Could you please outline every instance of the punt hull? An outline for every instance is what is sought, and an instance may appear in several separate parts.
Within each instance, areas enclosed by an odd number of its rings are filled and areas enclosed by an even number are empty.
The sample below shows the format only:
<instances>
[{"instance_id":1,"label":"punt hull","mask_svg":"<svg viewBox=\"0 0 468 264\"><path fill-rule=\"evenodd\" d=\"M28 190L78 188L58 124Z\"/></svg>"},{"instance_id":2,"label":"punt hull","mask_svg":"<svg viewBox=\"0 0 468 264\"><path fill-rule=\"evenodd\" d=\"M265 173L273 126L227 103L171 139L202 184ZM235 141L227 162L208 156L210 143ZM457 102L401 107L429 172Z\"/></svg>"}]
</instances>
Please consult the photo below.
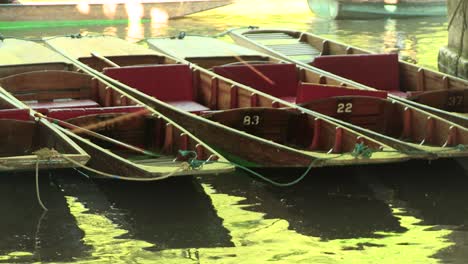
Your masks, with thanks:
<instances>
[{"instance_id":1,"label":"punt hull","mask_svg":"<svg viewBox=\"0 0 468 264\"><path fill-rule=\"evenodd\" d=\"M438 1L403 1L392 4L388 4L383 1L364 1L342 0L308 0L308 3L310 10L320 17L332 19L368 19L391 18L431 17L446 16L447 12L446 0Z\"/></svg>"}]
</instances>

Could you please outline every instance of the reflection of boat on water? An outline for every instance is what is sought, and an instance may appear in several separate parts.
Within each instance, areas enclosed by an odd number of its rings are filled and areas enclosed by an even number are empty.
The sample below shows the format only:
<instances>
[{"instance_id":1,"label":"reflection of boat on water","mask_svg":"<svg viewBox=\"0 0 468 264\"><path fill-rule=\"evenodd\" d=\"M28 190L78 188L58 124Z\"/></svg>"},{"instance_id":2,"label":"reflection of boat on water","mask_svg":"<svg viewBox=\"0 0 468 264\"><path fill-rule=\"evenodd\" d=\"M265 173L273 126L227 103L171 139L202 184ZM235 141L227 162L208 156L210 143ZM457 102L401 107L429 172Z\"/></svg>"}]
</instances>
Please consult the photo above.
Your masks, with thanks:
<instances>
[{"instance_id":1,"label":"reflection of boat on water","mask_svg":"<svg viewBox=\"0 0 468 264\"><path fill-rule=\"evenodd\" d=\"M361 238L378 238L382 236L378 231L396 233L406 232L406 228L401 225L387 204L376 198L367 186L356 181L356 173L360 170L351 170L347 168L327 168L327 170L319 169L315 170L314 177L305 177L301 183L293 187L284 189L268 186L264 186L252 179L235 177L231 173L220 180L216 177L204 178L203 181L209 184L219 192L233 196L246 198L241 203L242 208L251 211L264 213L264 219L283 219L289 223L289 229L306 236L317 237L323 240ZM269 177L281 182L291 176L300 174L302 170L279 170L275 171L269 170L262 170Z\"/></svg>"},{"instance_id":2,"label":"reflection of boat on water","mask_svg":"<svg viewBox=\"0 0 468 264\"><path fill-rule=\"evenodd\" d=\"M76 220L70 212L62 192L56 185L52 184L49 177L40 177L39 183L42 199L50 211L45 214L37 203L36 194L33 190L35 185L34 174L26 172L2 174L0 182L0 206L2 210L2 216L0 222L0 231L1 235L0 246L0 263L34 263L41 262L54 263L62 261L67 262L79 257L86 256L88 248L83 241L83 232L76 224ZM54 171L54 177L59 176L67 179L76 175L68 170Z\"/></svg>"},{"instance_id":3,"label":"reflection of boat on water","mask_svg":"<svg viewBox=\"0 0 468 264\"><path fill-rule=\"evenodd\" d=\"M129 230L127 237L137 240L143 240L153 244L152 249L159 250L181 248L198 248L229 247L233 246L229 232L223 227L221 218L217 216L210 199L204 192L199 184L191 178L178 178L165 181L140 184L136 182L99 181L98 186L112 204L114 209L124 212L122 217L131 226L126 226Z\"/></svg>"},{"instance_id":4,"label":"reflection of boat on water","mask_svg":"<svg viewBox=\"0 0 468 264\"><path fill-rule=\"evenodd\" d=\"M336 19L366 19L386 17L410 17L433 16L445 16L447 12L445 0L308 0L308 5L312 12L321 17Z\"/></svg>"},{"instance_id":5,"label":"reflection of boat on water","mask_svg":"<svg viewBox=\"0 0 468 264\"><path fill-rule=\"evenodd\" d=\"M407 207L417 211L419 216L422 220L422 224L431 225L454 226L468 226L468 205L466 202L468 195L465 188L468 184L468 178L463 168L454 160L447 159L432 162L429 166L425 166L417 161L403 164L396 170L389 166L382 165L383 169L378 171L379 178L383 184L392 189L395 198L406 203ZM440 180L440 175L444 175L444 181Z\"/></svg>"}]
</instances>

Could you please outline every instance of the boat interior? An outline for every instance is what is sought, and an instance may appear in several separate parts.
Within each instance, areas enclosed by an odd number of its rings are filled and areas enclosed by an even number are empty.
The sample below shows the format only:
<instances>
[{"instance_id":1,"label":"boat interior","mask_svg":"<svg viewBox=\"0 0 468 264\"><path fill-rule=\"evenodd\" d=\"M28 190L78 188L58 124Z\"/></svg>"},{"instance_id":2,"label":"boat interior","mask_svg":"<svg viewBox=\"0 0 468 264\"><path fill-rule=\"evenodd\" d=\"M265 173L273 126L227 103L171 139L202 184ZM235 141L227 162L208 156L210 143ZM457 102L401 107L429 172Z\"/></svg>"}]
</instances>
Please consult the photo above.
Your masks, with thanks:
<instances>
[{"instance_id":1,"label":"boat interior","mask_svg":"<svg viewBox=\"0 0 468 264\"><path fill-rule=\"evenodd\" d=\"M459 132L457 128L442 120L385 99L389 91L374 91L348 88L341 86L320 84L315 81L316 76L300 69L293 64L263 61L247 62L239 62L239 58L234 57L212 58L197 58L197 64L212 66L211 71L241 84L255 88L258 92L241 87L221 78L216 78L209 72L183 64L178 64L159 56L143 58L142 56L126 56L131 59L125 60L125 56L105 58L112 63L91 57L86 59L94 68L102 70L106 75L183 110L213 118L221 113L206 115L212 111L252 107L267 107L280 108L286 106L261 95L264 93L307 108L406 142L436 146L454 146L462 143L466 140L465 131ZM293 138L286 132L277 130L275 137L268 131L268 127L272 127L273 123L253 129L252 125L245 126L240 118L249 115L239 110L230 114L237 113L239 127L230 121L225 121L226 125L287 145L299 145L308 149L321 150L330 150L319 148L310 148L311 142L300 144L286 140ZM291 128L299 126L312 128L310 134L302 135L303 138L313 139L314 126L323 126L311 118L304 124L290 125ZM326 148L333 149L333 144L326 144ZM263 108L264 115L272 114ZM113 63L120 67L108 67ZM333 137L337 138L339 133L335 132ZM306 119L292 118L297 121ZM266 116L261 119L272 119ZM173 85L177 80L177 86Z\"/></svg>"},{"instance_id":2,"label":"boat interior","mask_svg":"<svg viewBox=\"0 0 468 264\"><path fill-rule=\"evenodd\" d=\"M79 154L76 149L69 145L64 139L55 133L51 132L51 128L42 124L41 122L35 122L30 115L28 109L21 109L16 107L3 98L1 98L0 103L0 125L2 128L0 131L0 157L6 157L30 155L35 156L32 152L36 151L43 148L53 148L60 153L73 154Z\"/></svg>"},{"instance_id":3,"label":"boat interior","mask_svg":"<svg viewBox=\"0 0 468 264\"><path fill-rule=\"evenodd\" d=\"M110 88L86 74L73 71L48 70L44 71L25 72L6 77L0 79L0 86L38 112L42 113L52 120L63 120L116 140L159 154L174 156L179 160L185 160L191 157L183 157L177 150L195 150L199 159L207 159L212 153L182 131L176 126L157 116L151 115L145 107L137 105L125 96ZM105 148L126 158L130 158L129 153L124 151L121 146L113 144L106 144L106 142L78 129L80 135ZM22 112L27 110L14 110Z\"/></svg>"},{"instance_id":4,"label":"boat interior","mask_svg":"<svg viewBox=\"0 0 468 264\"><path fill-rule=\"evenodd\" d=\"M437 108L452 112L466 113L468 109L468 98L460 97L461 90L467 90L467 83L461 80L399 60L398 54L370 54L366 51L329 40L321 38L312 34L290 31L257 30L244 33L243 36L253 41L258 42L273 50L291 58L308 64L317 68L346 78L376 89L386 91L390 94L419 102ZM433 96L436 91L441 97ZM449 89L450 93L442 92Z\"/></svg>"},{"instance_id":5,"label":"boat interior","mask_svg":"<svg viewBox=\"0 0 468 264\"><path fill-rule=\"evenodd\" d=\"M232 85L230 81L223 78L214 78L210 72L192 68L186 64L171 63L163 58L155 56L148 56L142 60L140 56L126 56L131 59L126 60L123 56L111 56L106 58L120 67L109 67L110 63L93 57L79 59L96 69L100 69L106 75L144 93L167 103L179 109L200 115L241 131L286 145L305 150L325 152L331 151L337 153L351 151L356 143L363 142L375 149L379 149L380 145L362 138L357 139L355 134L331 124L322 120L316 120L313 116L301 114L297 110L289 109L272 109L271 107L279 108L280 104L270 99ZM303 128L298 136L298 127Z\"/></svg>"}]
</instances>

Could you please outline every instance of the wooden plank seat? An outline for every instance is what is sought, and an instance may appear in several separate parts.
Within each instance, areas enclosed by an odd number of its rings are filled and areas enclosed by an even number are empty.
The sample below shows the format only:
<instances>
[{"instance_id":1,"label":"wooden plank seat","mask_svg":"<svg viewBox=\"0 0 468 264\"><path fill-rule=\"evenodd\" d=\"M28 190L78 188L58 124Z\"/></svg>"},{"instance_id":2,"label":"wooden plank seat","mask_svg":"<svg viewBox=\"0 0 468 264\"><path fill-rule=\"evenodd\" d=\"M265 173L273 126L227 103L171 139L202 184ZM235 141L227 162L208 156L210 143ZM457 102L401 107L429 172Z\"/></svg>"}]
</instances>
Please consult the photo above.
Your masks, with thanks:
<instances>
[{"instance_id":1,"label":"wooden plank seat","mask_svg":"<svg viewBox=\"0 0 468 264\"><path fill-rule=\"evenodd\" d=\"M0 112L0 119L4 119L23 120L30 120L31 118L28 109L1 109Z\"/></svg>"},{"instance_id":2,"label":"wooden plank seat","mask_svg":"<svg viewBox=\"0 0 468 264\"><path fill-rule=\"evenodd\" d=\"M168 103L183 110L197 114L204 111L209 110L209 108L197 102L194 95L194 88L192 82L192 74L188 65L176 64L167 64L165 65L155 65L133 66L114 68L107 68L103 69L103 73L129 86L137 89L146 94Z\"/></svg>"},{"instance_id":3,"label":"wooden plank seat","mask_svg":"<svg viewBox=\"0 0 468 264\"><path fill-rule=\"evenodd\" d=\"M406 97L409 95L400 87L400 79L398 55L396 54L350 54L348 55L329 55L316 57L313 62L309 63L313 66L337 75L380 90L384 90L397 96Z\"/></svg>"},{"instance_id":4,"label":"wooden plank seat","mask_svg":"<svg viewBox=\"0 0 468 264\"><path fill-rule=\"evenodd\" d=\"M46 113L48 109L59 108L87 108L100 107L100 105L96 102L92 100L88 99L72 99L68 100L59 100L49 101L35 102L31 102L25 101L25 103L35 110L44 113Z\"/></svg>"},{"instance_id":5,"label":"wooden plank seat","mask_svg":"<svg viewBox=\"0 0 468 264\"><path fill-rule=\"evenodd\" d=\"M93 91L96 83L92 80L92 76L78 72L55 70L39 70L41 71L23 72L18 74L5 77L0 79L0 85L14 96L28 105L32 108L39 112L46 113L48 108L81 108L100 107L99 99L93 96Z\"/></svg>"},{"instance_id":6,"label":"wooden plank seat","mask_svg":"<svg viewBox=\"0 0 468 264\"><path fill-rule=\"evenodd\" d=\"M47 115L52 118L63 120L66 120L83 116L89 115L93 115L113 113L132 113L141 111L141 113L146 112L146 108L142 106L138 106L132 105L134 106L127 106L105 107L79 108L53 108L48 110Z\"/></svg>"}]
</instances>

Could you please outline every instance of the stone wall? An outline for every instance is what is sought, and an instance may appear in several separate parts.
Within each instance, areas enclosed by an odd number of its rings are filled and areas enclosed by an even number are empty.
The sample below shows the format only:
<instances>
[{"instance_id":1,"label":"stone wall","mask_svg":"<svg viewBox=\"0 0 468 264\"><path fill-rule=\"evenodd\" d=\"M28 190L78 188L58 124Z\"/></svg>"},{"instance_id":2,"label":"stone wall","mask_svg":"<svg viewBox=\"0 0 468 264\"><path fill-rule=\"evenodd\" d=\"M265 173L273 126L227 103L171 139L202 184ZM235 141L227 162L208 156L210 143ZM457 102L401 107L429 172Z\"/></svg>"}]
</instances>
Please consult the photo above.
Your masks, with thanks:
<instances>
[{"instance_id":1,"label":"stone wall","mask_svg":"<svg viewBox=\"0 0 468 264\"><path fill-rule=\"evenodd\" d=\"M448 45L441 48L439 52L438 65L440 71L463 78L468 79L468 0L448 0L448 8L449 30Z\"/></svg>"}]
</instances>

